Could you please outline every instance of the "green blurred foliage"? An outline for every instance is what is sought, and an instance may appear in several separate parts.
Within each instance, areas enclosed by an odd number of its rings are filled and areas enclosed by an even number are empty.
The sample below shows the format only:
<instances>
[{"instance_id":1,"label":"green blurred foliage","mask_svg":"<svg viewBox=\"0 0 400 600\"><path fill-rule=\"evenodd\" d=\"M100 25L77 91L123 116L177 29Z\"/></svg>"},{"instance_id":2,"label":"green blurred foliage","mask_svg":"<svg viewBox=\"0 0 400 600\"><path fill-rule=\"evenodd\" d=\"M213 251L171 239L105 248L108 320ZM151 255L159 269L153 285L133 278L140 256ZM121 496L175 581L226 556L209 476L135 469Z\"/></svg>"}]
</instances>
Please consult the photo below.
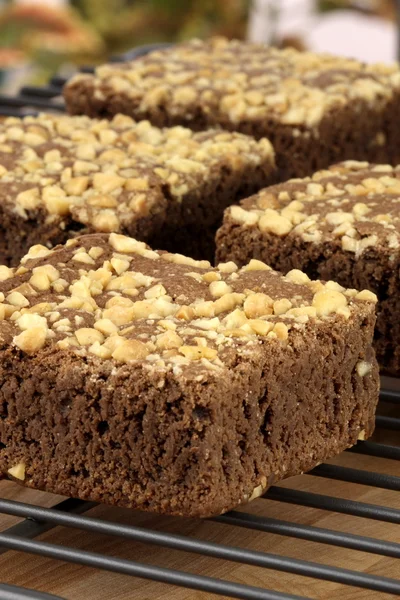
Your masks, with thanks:
<instances>
[{"instance_id":1,"label":"green blurred foliage","mask_svg":"<svg viewBox=\"0 0 400 600\"><path fill-rule=\"evenodd\" d=\"M178 41L194 37L206 37L212 35L226 35L230 37L241 37L245 35L250 0L98 0L73 0L72 4L79 12L101 35L109 51L113 52L125 50L139 44L153 42Z\"/></svg>"},{"instance_id":2,"label":"green blurred foliage","mask_svg":"<svg viewBox=\"0 0 400 600\"><path fill-rule=\"evenodd\" d=\"M111 54L125 51L137 45L155 42L174 42L196 37L204 38L213 35L222 35L241 38L245 36L251 0L72 0L67 8L50 8L46 4L24 5L8 2L0 8L0 67L5 64L1 57L6 49L20 52L25 62L35 65L33 79L36 83L44 81L67 64L95 64L103 62Z\"/></svg>"}]
</instances>

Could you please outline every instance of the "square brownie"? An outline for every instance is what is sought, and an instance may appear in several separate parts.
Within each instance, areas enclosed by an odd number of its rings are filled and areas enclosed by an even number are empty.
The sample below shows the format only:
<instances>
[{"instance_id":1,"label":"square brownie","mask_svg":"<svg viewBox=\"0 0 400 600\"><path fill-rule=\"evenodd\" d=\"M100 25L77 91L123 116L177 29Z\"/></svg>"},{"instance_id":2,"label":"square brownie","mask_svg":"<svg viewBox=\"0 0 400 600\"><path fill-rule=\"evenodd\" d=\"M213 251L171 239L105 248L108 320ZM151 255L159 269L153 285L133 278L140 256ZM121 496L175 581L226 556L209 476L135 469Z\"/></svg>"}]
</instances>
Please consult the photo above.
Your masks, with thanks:
<instances>
[{"instance_id":1,"label":"square brownie","mask_svg":"<svg viewBox=\"0 0 400 600\"><path fill-rule=\"evenodd\" d=\"M366 65L355 60L288 49L278 49L259 44L216 38L206 41L196 40L153 52L128 63L99 65L94 74L78 74L63 88L68 111L73 114L86 114L93 117L110 117L117 113L125 113L136 119L148 119L157 126L183 125L199 131L216 126L248 134L256 138L269 137L275 149L281 180L296 176L302 177L341 160L353 159L400 164L400 122L398 118L400 107L400 69L398 65Z\"/></svg>"},{"instance_id":2,"label":"square brownie","mask_svg":"<svg viewBox=\"0 0 400 600\"><path fill-rule=\"evenodd\" d=\"M258 141L240 134L215 131L195 133L180 126L162 130L146 122L135 123L131 118L120 115L111 120L93 120L87 117L56 116L43 114L37 117L9 118L0 124L0 264L16 264L32 245L39 243L49 246L64 242L76 233L115 232L127 233L163 249L184 251L200 257L213 255L215 231L221 222L223 210L228 205L276 180L273 148L266 138Z\"/></svg>"},{"instance_id":3,"label":"square brownie","mask_svg":"<svg viewBox=\"0 0 400 600\"><path fill-rule=\"evenodd\" d=\"M169 514L205 517L218 514L261 495L274 481L306 471L372 434L378 393L378 368L371 345L375 318L373 293L346 290L333 282L312 281L298 269L283 276L256 259L239 270L232 261L213 266L178 254L152 251L142 242L114 233L84 235L51 250L35 245L16 268L0 267L0 473L34 488L88 500Z\"/></svg>"},{"instance_id":4,"label":"square brownie","mask_svg":"<svg viewBox=\"0 0 400 600\"><path fill-rule=\"evenodd\" d=\"M378 295L377 320L375 332L375 348L382 370L389 374L400 376L400 172L400 166L376 165L363 162L347 161L316 173L312 177L292 180L286 183L269 187L242 202L241 207L233 207L226 211L223 225L217 235L217 255L219 260L233 260L240 266L252 258L263 260L283 273L295 268L304 270L310 277L336 280L341 286L371 290Z\"/></svg>"}]
</instances>

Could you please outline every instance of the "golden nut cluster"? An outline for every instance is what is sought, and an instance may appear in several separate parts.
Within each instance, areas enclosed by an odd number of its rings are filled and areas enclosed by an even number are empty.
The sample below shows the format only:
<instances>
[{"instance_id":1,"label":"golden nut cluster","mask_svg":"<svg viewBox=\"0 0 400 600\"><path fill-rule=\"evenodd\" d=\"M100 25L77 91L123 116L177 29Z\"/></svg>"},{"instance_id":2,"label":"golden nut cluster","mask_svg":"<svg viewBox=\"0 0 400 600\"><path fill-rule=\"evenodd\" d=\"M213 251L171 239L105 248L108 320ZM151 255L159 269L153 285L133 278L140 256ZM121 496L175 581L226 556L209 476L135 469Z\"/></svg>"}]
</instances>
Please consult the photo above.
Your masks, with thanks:
<instances>
[{"instance_id":1,"label":"golden nut cluster","mask_svg":"<svg viewBox=\"0 0 400 600\"><path fill-rule=\"evenodd\" d=\"M290 126L305 125L310 128L317 127L327 112L358 100L368 104L377 100L389 100L400 87L400 71L397 66L365 65L355 60L278 48L219 38L206 41L195 40L161 51L154 52L127 65L108 64L97 68L94 75L80 74L71 79L63 91L68 104L76 110L76 97L85 94L105 103L116 93L135 101L141 113L161 107L168 110L171 116L193 114L198 110L206 114L210 112L224 123L228 121L235 124L250 120L262 122L269 118ZM323 86L319 82L319 75L323 75ZM380 138L376 143L385 143Z\"/></svg>"},{"instance_id":2,"label":"golden nut cluster","mask_svg":"<svg viewBox=\"0 0 400 600\"><path fill-rule=\"evenodd\" d=\"M0 125L0 152L8 153L7 168L0 169L0 185L13 189L13 197L6 197L20 217L27 219L31 212L43 207L51 218L61 219L70 214L75 220L100 232L120 231L122 225L150 214L153 206L163 207L169 198L179 203L185 195L198 188L211 174L228 169L238 170L261 166L272 171L274 167L274 152L268 140L257 141L245 135L214 130L206 133L195 133L182 127L160 129L152 126L148 121L137 122L118 114L112 121L79 117L43 115L37 117L9 118ZM168 195L163 191L166 186L169 191Z\"/></svg>"},{"instance_id":3,"label":"golden nut cluster","mask_svg":"<svg viewBox=\"0 0 400 600\"><path fill-rule=\"evenodd\" d=\"M307 323L333 317L348 319L359 302L376 302L376 296L368 291L346 290L336 283L312 281L301 271L293 270L283 277L260 261L254 260L240 270L234 263L223 263L214 268L206 261L199 261L179 255L152 251L144 243L115 233L109 235L87 236L69 240L62 250L49 250L39 246L33 247L17 269L0 268L0 319L11 324L13 333L10 342L16 349L25 353L35 353L50 345L85 356L125 363L140 361L156 368L182 369L184 365L195 364L216 370L222 366L225 351L234 348L239 353L262 342L289 344L291 332L305 327ZM63 252L63 263L59 258L59 252Z\"/></svg>"},{"instance_id":4,"label":"golden nut cluster","mask_svg":"<svg viewBox=\"0 0 400 600\"><path fill-rule=\"evenodd\" d=\"M398 200L400 193L400 167L393 167L389 165L371 165L365 162L347 161L318 172L311 177L297 179L262 190L252 198L251 205L247 200L245 206L233 206L226 211L225 219L238 223L243 227L257 228L262 234L283 237L288 235L300 237L303 241L312 243L337 242L344 251L353 253L358 257L364 252L381 244L392 250L400 249L400 213L398 209Z\"/></svg>"}]
</instances>

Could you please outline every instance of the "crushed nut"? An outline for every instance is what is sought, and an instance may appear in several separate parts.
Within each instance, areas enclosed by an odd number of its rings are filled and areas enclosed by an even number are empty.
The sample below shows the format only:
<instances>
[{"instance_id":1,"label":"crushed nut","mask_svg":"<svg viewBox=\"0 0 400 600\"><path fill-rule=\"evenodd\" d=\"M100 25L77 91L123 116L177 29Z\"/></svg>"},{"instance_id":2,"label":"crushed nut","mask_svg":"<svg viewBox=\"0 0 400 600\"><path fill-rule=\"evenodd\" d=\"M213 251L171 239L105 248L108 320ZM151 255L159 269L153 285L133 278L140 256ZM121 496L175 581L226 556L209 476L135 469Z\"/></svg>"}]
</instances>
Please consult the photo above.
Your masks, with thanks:
<instances>
[{"instance_id":1,"label":"crushed nut","mask_svg":"<svg viewBox=\"0 0 400 600\"><path fill-rule=\"evenodd\" d=\"M13 338L14 344L23 351L27 353L31 353L35 352L39 350L45 345L47 330L41 326L34 326L24 331L18 335Z\"/></svg>"},{"instance_id":2,"label":"crushed nut","mask_svg":"<svg viewBox=\"0 0 400 600\"><path fill-rule=\"evenodd\" d=\"M13 477L22 481L26 480L25 479L25 474L26 468L25 464L21 462L17 464L9 469L8 468L8 473Z\"/></svg>"},{"instance_id":3,"label":"crushed nut","mask_svg":"<svg viewBox=\"0 0 400 600\"><path fill-rule=\"evenodd\" d=\"M249 295L244 302L244 311L247 317L252 319L256 319L263 316L273 314L273 305L274 303L271 297L265 294L261 293L255 293Z\"/></svg>"},{"instance_id":4,"label":"crushed nut","mask_svg":"<svg viewBox=\"0 0 400 600\"><path fill-rule=\"evenodd\" d=\"M284 277L257 260L240 269L233 264L213 269L208 263L190 264L193 270L188 274L186 260L179 255L176 260L169 255L150 251L145 244L112 232L106 236L83 236L67 243L62 251L49 252L48 257L38 246L30 255L38 254L40 258L14 270L0 269L5 292L0 292L0 317L11 329L14 346L27 353L37 352L47 345L50 353L53 345L57 349L95 361L104 360L122 362L143 361L141 368L181 372L193 361L192 369L204 369L216 372L223 367L225 352L246 354L254 348L270 344L286 346L294 335L307 327L310 321L333 314L349 320L360 300L373 301L374 295L367 291L346 290L335 282L311 281L302 271L294 270ZM200 275L194 280L185 276L192 274Z\"/></svg>"},{"instance_id":5,"label":"crushed nut","mask_svg":"<svg viewBox=\"0 0 400 600\"><path fill-rule=\"evenodd\" d=\"M145 344L137 340L124 340L120 345L118 345L112 353L112 357L116 360L122 362L129 362L135 360L141 360L147 357L150 352Z\"/></svg>"},{"instance_id":6,"label":"crushed nut","mask_svg":"<svg viewBox=\"0 0 400 600\"><path fill-rule=\"evenodd\" d=\"M333 313L337 313L340 308L347 306L347 298L341 293L333 290L325 289L325 290L318 292L314 296L312 303L317 312L317 316L325 316L329 315Z\"/></svg>"},{"instance_id":7,"label":"crushed nut","mask_svg":"<svg viewBox=\"0 0 400 600\"><path fill-rule=\"evenodd\" d=\"M372 369L372 364L365 361L359 361L356 366L356 370L358 375L361 377L363 377L370 373Z\"/></svg>"}]
</instances>

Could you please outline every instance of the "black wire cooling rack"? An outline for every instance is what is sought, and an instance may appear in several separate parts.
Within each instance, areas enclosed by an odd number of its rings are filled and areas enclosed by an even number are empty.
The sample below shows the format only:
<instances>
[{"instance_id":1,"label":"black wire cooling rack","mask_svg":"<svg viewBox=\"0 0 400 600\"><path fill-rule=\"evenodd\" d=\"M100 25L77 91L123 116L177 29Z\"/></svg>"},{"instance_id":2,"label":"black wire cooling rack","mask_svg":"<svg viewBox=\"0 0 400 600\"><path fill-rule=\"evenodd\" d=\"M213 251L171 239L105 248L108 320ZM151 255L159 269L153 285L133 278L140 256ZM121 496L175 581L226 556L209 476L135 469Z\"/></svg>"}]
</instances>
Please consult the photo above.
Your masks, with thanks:
<instances>
[{"instance_id":1,"label":"black wire cooling rack","mask_svg":"<svg viewBox=\"0 0 400 600\"><path fill-rule=\"evenodd\" d=\"M126 541L137 542L180 551L283 572L370 590L383 598L400 596L400 562L397 578L375 575L259 551L255 551L214 542L204 541L191 536L166 533L151 529L88 517L83 514L96 505L70 498L51 508L44 508L10 500L0 499L0 514L11 515L22 519L19 523L0 533L0 554L12 550L126 575L133 576L231 598L247 600L309 600L304 597L168 568L160 567L66 546L35 540L38 536L57 526L116 537ZM400 494L398 509L273 485L263 497L269 500L375 520L399 528L399 543L251 514L246 512L232 511L211 521L236 527L370 553L400 560ZM390 408L377 416L377 429L391 432L396 445L366 441L360 442L348 452L400 462L400 408L400 387L398 382L384 377L380 406ZM44 87L25 86L17 96L0 95L0 116L20 116L34 114L43 110L61 112L65 109L61 94L66 79L57 75ZM400 492L400 476L329 464L322 464L311 471L312 475L330 480L337 480ZM1 583L0 570L0 600L60 600L60 597ZM137 48L123 55L114 57L110 61L131 60L163 45L157 44ZM91 72L92 67L83 67L80 71Z\"/></svg>"},{"instance_id":2,"label":"black wire cooling rack","mask_svg":"<svg viewBox=\"0 0 400 600\"><path fill-rule=\"evenodd\" d=\"M13 96L4 94L0 94L0 116L23 116L34 115L41 111L65 112L65 105L61 96L63 87L68 78L56 75L52 78L47 86L24 86L17 95ZM142 56L156 49L160 49L172 45L165 42L165 44L153 44L145 45L135 48L128 52L120 55L116 55L110 58L110 62L125 62ZM94 72L94 67L90 66L84 66L80 68L80 72L90 73Z\"/></svg>"}]
</instances>

